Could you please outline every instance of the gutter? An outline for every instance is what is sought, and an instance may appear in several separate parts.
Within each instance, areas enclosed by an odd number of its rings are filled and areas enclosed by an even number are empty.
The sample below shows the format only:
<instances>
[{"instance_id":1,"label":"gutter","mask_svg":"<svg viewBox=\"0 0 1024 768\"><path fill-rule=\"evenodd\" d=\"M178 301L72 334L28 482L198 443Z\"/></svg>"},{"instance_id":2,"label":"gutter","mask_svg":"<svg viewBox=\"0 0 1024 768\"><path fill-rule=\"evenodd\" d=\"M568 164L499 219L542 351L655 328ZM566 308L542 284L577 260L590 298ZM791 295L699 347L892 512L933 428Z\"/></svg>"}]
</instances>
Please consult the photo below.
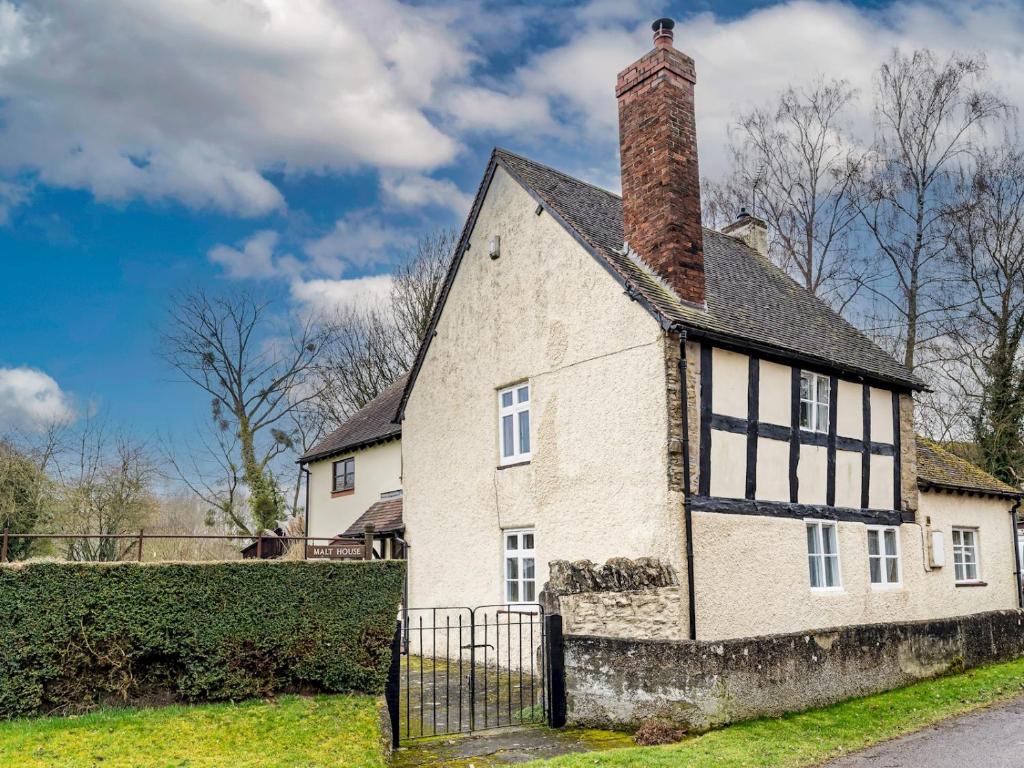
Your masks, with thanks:
<instances>
[{"instance_id":1,"label":"gutter","mask_svg":"<svg viewBox=\"0 0 1024 768\"><path fill-rule=\"evenodd\" d=\"M680 398L682 409L681 423L682 435L683 471L684 471L683 486L684 503L683 504L686 548L689 640L696 641L696 610L694 576L694 556L691 499L692 494L691 481L691 462L689 436L688 397L686 350L686 332L679 328L679 368Z\"/></svg>"}]
</instances>

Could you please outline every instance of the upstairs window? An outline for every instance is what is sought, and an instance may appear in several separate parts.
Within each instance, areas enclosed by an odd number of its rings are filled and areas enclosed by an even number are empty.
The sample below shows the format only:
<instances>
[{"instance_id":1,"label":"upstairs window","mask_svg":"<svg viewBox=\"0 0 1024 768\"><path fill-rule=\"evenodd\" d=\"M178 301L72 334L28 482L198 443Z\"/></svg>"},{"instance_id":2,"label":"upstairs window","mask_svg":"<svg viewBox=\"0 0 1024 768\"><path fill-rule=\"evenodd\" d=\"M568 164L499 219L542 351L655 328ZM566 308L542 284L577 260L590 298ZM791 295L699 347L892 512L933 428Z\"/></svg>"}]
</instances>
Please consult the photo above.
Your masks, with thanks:
<instances>
[{"instance_id":1,"label":"upstairs window","mask_svg":"<svg viewBox=\"0 0 1024 768\"><path fill-rule=\"evenodd\" d=\"M530 421L530 387L528 383L523 383L502 390L498 392L500 461L502 465L527 461L531 458Z\"/></svg>"},{"instance_id":2,"label":"upstairs window","mask_svg":"<svg viewBox=\"0 0 1024 768\"><path fill-rule=\"evenodd\" d=\"M952 533L954 568L955 581L959 583L971 583L980 581L977 535L977 530L969 528L953 528Z\"/></svg>"},{"instance_id":3,"label":"upstairs window","mask_svg":"<svg viewBox=\"0 0 1024 768\"><path fill-rule=\"evenodd\" d=\"M829 416L830 384L829 377L807 371L802 371L800 382L800 428L805 430L823 433L827 433L829 428Z\"/></svg>"},{"instance_id":4,"label":"upstairs window","mask_svg":"<svg viewBox=\"0 0 1024 768\"><path fill-rule=\"evenodd\" d=\"M333 483L332 488L333 492L338 492L352 490L354 489L354 457L333 462Z\"/></svg>"},{"instance_id":5,"label":"upstairs window","mask_svg":"<svg viewBox=\"0 0 1024 768\"><path fill-rule=\"evenodd\" d=\"M806 521L806 532L810 585L812 589L837 589L841 587L836 523L820 521Z\"/></svg>"},{"instance_id":6,"label":"upstairs window","mask_svg":"<svg viewBox=\"0 0 1024 768\"><path fill-rule=\"evenodd\" d=\"M870 581L873 585L884 586L894 586L900 584L900 566L898 532L895 527L869 527L867 531Z\"/></svg>"},{"instance_id":7,"label":"upstairs window","mask_svg":"<svg viewBox=\"0 0 1024 768\"><path fill-rule=\"evenodd\" d=\"M505 549L505 600L509 604L533 603L536 599L535 535L532 529L504 531Z\"/></svg>"}]
</instances>

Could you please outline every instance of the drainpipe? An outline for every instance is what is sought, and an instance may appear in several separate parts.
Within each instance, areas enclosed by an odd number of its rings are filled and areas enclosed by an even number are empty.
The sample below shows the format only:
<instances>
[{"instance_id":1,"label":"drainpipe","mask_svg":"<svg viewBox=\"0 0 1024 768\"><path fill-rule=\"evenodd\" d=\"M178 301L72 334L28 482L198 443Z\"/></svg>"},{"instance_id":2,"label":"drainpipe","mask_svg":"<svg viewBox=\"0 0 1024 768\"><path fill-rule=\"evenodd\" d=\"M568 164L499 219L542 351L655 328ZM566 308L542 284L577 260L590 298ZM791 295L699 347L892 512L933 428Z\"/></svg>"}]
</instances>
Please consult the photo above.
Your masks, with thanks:
<instances>
[{"instance_id":1,"label":"drainpipe","mask_svg":"<svg viewBox=\"0 0 1024 768\"><path fill-rule=\"evenodd\" d=\"M694 557L691 500L691 473L687 384L686 339L685 331L679 329L679 370L680 396L682 408L682 445L684 477L683 482L684 501L683 505L686 547L686 556L688 603L689 637L691 641L696 641L696 612L694 574Z\"/></svg>"},{"instance_id":2,"label":"drainpipe","mask_svg":"<svg viewBox=\"0 0 1024 768\"><path fill-rule=\"evenodd\" d=\"M309 533L310 511L310 483L311 473L306 464L300 464L300 472L305 475L305 498L304 521L304 537L308 537ZM305 559L306 548L308 545L308 540L303 542L303 559Z\"/></svg>"},{"instance_id":3,"label":"drainpipe","mask_svg":"<svg viewBox=\"0 0 1024 768\"><path fill-rule=\"evenodd\" d=\"M1015 569L1015 575L1017 587L1017 592L1018 604L1020 608L1024 608L1024 590L1022 592L1021 565L1019 539L1018 518L1017 511L1021 503L1021 497L1017 497L1014 502L1010 511L1013 530L1013 545L1016 571Z\"/></svg>"}]
</instances>

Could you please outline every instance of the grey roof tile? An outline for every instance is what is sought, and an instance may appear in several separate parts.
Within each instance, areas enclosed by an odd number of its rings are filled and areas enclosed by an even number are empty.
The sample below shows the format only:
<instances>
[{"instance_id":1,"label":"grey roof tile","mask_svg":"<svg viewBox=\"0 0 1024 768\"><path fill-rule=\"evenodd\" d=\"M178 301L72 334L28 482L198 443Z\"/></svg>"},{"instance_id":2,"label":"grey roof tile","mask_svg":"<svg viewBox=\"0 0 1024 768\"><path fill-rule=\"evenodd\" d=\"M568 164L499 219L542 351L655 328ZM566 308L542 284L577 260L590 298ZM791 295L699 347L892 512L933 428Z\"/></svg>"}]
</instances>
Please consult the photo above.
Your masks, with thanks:
<instances>
[{"instance_id":1,"label":"grey roof tile","mask_svg":"<svg viewBox=\"0 0 1024 768\"><path fill-rule=\"evenodd\" d=\"M354 414L341 426L308 451L299 459L300 463L326 458L401 436L401 426L395 420L408 376L403 374L376 398Z\"/></svg>"}]
</instances>

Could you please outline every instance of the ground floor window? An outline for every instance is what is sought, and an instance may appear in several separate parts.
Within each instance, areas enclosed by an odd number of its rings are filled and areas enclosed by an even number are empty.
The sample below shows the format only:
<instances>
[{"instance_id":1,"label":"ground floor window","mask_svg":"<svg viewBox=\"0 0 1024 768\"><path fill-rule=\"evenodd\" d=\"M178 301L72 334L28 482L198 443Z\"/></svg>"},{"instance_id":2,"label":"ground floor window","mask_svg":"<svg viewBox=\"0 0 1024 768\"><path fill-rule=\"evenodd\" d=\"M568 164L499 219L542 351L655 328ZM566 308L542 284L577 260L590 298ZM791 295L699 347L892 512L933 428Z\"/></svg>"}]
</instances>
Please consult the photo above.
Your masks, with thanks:
<instances>
[{"instance_id":1,"label":"ground floor window","mask_svg":"<svg viewBox=\"0 0 1024 768\"><path fill-rule=\"evenodd\" d=\"M807 545L810 585L814 589L837 589L841 586L840 577L837 529L835 522L815 521L806 521Z\"/></svg>"},{"instance_id":2,"label":"ground floor window","mask_svg":"<svg viewBox=\"0 0 1024 768\"><path fill-rule=\"evenodd\" d=\"M953 528L952 535L955 581L960 582L975 582L980 579L978 550L978 533L976 529L968 528Z\"/></svg>"},{"instance_id":3,"label":"ground floor window","mask_svg":"<svg viewBox=\"0 0 1024 768\"><path fill-rule=\"evenodd\" d=\"M870 581L874 585L891 586L900 584L900 566L898 530L894 527L867 527Z\"/></svg>"},{"instance_id":4,"label":"ground floor window","mask_svg":"<svg viewBox=\"0 0 1024 768\"><path fill-rule=\"evenodd\" d=\"M505 569L505 601L510 604L535 602L536 598L536 580L535 535L532 529L504 531Z\"/></svg>"}]
</instances>

